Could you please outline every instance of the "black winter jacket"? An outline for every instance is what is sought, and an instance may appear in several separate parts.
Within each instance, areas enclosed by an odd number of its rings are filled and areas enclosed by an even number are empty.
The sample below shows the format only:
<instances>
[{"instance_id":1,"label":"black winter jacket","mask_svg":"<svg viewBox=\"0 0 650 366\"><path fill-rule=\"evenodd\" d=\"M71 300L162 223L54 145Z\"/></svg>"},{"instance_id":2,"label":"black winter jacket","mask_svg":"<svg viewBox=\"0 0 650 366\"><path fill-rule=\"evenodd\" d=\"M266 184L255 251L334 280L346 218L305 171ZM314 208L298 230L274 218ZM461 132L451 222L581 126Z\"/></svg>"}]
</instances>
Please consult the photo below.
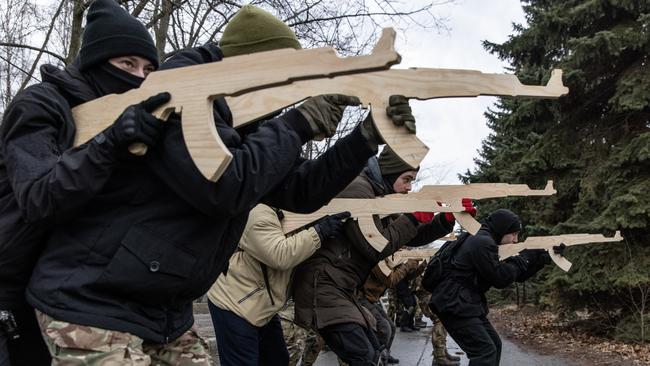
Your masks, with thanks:
<instances>
[{"instance_id":1,"label":"black winter jacket","mask_svg":"<svg viewBox=\"0 0 650 366\"><path fill-rule=\"evenodd\" d=\"M98 97L74 64L63 71L46 64L41 69L43 83L28 88L17 96L5 112L0 132L0 308L11 309L24 304L24 292L33 268L50 229L55 220L61 221L79 210L107 181L116 162L115 152L112 146L91 141L87 145L71 150L75 129L70 111L72 107Z\"/></svg>"},{"instance_id":2,"label":"black winter jacket","mask_svg":"<svg viewBox=\"0 0 650 366\"><path fill-rule=\"evenodd\" d=\"M525 269L517 265L510 259L499 261L497 242L501 243L501 236L494 234L495 230L484 222L481 228L476 235L463 234L456 240L463 241L452 257L452 269L445 279L441 281L432 293L429 305L434 312L442 316L467 317L478 317L486 315L489 311L485 294L491 287L504 288L516 281L523 282L541 269L543 265L541 257Z\"/></svg>"},{"instance_id":3,"label":"black winter jacket","mask_svg":"<svg viewBox=\"0 0 650 366\"><path fill-rule=\"evenodd\" d=\"M241 137L232 127L231 116L224 100L215 101L215 119L220 136L233 155L233 160L217 183L206 181L192 162L183 144L180 120L176 117L166 122L162 141L143 157L110 155L111 169L82 165L83 159L59 174L52 173L51 165L65 148L61 145L42 159L51 163L38 166L48 178L46 188L29 190L28 200L36 207L52 207L51 211L33 210L38 215L58 216L60 212L73 212L73 217L57 223L35 268L27 292L27 300L31 305L59 320L132 333L150 342L163 343L177 338L193 324L192 301L203 294L223 271L236 247L250 209L260 202L298 212L315 210L328 201L358 174L367 158L373 154L358 129L338 143L317 161L305 161L299 158L301 146L310 136L309 126L300 113L294 110L260 125L254 133ZM10 122L25 133L44 130L43 136L33 144L56 139L62 130L74 132L69 101L61 96L45 98L33 92L21 97L8 114ZM221 53L215 45L209 45L179 53L163 67L170 68L221 60ZM94 140L76 150L86 151L96 144ZM32 218L20 204L23 217ZM95 179L87 182L80 178L86 175ZM39 91L46 87L40 85L32 88ZM64 88L64 83L51 88ZM43 115L29 114L35 110ZM26 108L17 112L18 105Z\"/></svg>"}]
</instances>

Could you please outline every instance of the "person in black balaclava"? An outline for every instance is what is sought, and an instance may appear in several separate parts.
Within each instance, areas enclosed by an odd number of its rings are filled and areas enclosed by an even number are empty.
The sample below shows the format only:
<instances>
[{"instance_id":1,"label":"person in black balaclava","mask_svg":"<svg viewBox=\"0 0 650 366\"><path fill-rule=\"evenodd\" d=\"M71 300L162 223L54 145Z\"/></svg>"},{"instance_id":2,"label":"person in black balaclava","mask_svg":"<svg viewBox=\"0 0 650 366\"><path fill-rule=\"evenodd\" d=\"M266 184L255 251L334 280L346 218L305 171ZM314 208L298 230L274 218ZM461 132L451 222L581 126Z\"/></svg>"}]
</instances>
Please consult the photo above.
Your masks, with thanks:
<instances>
[{"instance_id":1,"label":"person in black balaclava","mask_svg":"<svg viewBox=\"0 0 650 366\"><path fill-rule=\"evenodd\" d=\"M332 136L346 106L359 99L343 96L316 96L283 114L260 123L256 129L242 136L233 128L233 120L224 98L214 100L214 126L233 159L216 182L208 181L196 167L184 144L181 116L173 114L164 123L150 114L171 97L164 92L126 109L110 127L80 146L72 148L76 128L70 108L107 94L124 92L137 86L158 66L157 51L147 29L113 0L95 0L90 3L79 59L63 70L50 66L43 68L43 82L20 93L6 111L0 133L1 188L0 279L4 296L5 280L18 301L24 296L36 310L36 319L52 355L52 364L139 364L210 365L207 345L193 328L192 302L206 291L224 270L245 226L250 209L260 202L295 212L309 212L318 209L356 177L376 148L375 135L358 127L313 161L300 158L302 145L316 136ZM160 66L161 70L220 61L224 55L213 42L203 46L179 51ZM141 141L150 147L144 156L128 154L129 144Z\"/></svg>"},{"instance_id":2,"label":"person in black balaclava","mask_svg":"<svg viewBox=\"0 0 650 366\"><path fill-rule=\"evenodd\" d=\"M157 51L146 29L141 23L107 0L97 0L89 12L79 59L64 69L45 64L41 69L43 82L28 88L16 96L5 112L0 132L0 234L0 366L48 366L51 362L32 308L26 303L24 292L33 268L53 223L63 221L67 215L79 207L101 187L117 164L118 152L132 141L146 141L154 146L160 131L160 122L145 111L166 102L168 98L165 94L159 95L145 103L131 107L110 127L97 137L79 148L71 149L76 129L70 113L72 107L110 93L121 93L139 86L147 74L158 67ZM56 217L52 214L55 207L59 211Z\"/></svg>"},{"instance_id":3,"label":"person in black balaclava","mask_svg":"<svg viewBox=\"0 0 650 366\"><path fill-rule=\"evenodd\" d=\"M499 336L487 318L488 310L485 292L492 287L504 288L516 281L522 282L531 277L551 261L549 254L544 250L524 250L518 255L499 262L498 245L517 243L522 226L519 217L508 209L499 209L490 214L482 223L480 230L473 236L466 233L457 238L459 244L451 258L451 272L444 274L444 278L433 291L429 305L432 311L436 313L450 335L467 355L472 366L482 365L489 366L499 365L501 350L501 342Z\"/></svg>"}]
</instances>

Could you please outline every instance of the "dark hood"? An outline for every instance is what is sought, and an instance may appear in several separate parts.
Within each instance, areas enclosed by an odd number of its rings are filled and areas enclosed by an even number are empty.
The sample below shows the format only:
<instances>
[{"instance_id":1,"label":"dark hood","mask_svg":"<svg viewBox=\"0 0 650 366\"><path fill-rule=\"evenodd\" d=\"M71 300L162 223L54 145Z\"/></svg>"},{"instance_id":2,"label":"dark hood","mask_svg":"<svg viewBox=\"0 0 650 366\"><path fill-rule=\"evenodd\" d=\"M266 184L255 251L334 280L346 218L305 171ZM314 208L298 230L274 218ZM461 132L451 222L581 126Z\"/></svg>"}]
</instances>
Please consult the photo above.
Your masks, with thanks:
<instances>
[{"instance_id":1,"label":"dark hood","mask_svg":"<svg viewBox=\"0 0 650 366\"><path fill-rule=\"evenodd\" d=\"M522 227L521 220L516 214L509 210L505 209L498 209L490 214L487 218L482 221L481 231L482 229L490 233L498 246L501 242L504 235L511 233L521 231Z\"/></svg>"},{"instance_id":2,"label":"dark hood","mask_svg":"<svg viewBox=\"0 0 650 366\"><path fill-rule=\"evenodd\" d=\"M382 176L377 157L375 155L369 159L367 164L363 171L366 175L373 188L374 192L377 196L382 196L387 194L394 193L391 187L387 186Z\"/></svg>"},{"instance_id":3,"label":"dark hood","mask_svg":"<svg viewBox=\"0 0 650 366\"><path fill-rule=\"evenodd\" d=\"M62 69L50 64L42 65L40 69L42 81L56 85L60 91L66 98L69 102L71 108L99 97L90 85L88 81L79 70L78 66L79 62L76 59L73 63Z\"/></svg>"}]
</instances>

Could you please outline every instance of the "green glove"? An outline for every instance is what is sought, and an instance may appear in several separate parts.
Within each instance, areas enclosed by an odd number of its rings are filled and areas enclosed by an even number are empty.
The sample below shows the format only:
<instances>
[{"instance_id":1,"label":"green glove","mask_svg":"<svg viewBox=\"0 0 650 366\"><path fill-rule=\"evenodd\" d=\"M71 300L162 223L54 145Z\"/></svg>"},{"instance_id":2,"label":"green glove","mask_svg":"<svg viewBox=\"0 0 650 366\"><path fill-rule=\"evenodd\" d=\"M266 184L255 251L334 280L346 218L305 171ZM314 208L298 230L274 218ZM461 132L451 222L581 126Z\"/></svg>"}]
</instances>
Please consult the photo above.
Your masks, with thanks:
<instances>
[{"instance_id":1,"label":"green glove","mask_svg":"<svg viewBox=\"0 0 650 366\"><path fill-rule=\"evenodd\" d=\"M324 95L320 95L310 98L296 108L305 118L309 123L314 134L314 139L318 140L327 137L333 136L337 127L341 120L344 111L347 106L357 106L361 104L360 100L356 97L337 94L328 94Z\"/></svg>"},{"instance_id":2,"label":"green glove","mask_svg":"<svg viewBox=\"0 0 650 366\"><path fill-rule=\"evenodd\" d=\"M408 100L405 96L399 95L392 95L389 99L389 105L386 109L386 113L392 120L395 125L400 126L405 126L409 132L415 134L416 130L415 119L412 113L412 109L409 105Z\"/></svg>"}]
</instances>

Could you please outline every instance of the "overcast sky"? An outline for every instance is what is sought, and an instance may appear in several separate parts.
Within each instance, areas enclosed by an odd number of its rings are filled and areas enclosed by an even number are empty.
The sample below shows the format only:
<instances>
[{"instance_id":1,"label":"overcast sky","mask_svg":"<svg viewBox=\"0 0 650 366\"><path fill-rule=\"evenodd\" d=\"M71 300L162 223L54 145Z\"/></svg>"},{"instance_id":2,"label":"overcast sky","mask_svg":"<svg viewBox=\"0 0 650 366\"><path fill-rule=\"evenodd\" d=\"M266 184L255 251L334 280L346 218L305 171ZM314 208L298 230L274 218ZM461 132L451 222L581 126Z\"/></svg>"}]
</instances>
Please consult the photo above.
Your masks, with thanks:
<instances>
[{"instance_id":1,"label":"overcast sky","mask_svg":"<svg viewBox=\"0 0 650 366\"><path fill-rule=\"evenodd\" d=\"M506 64L483 49L481 41L485 40L500 43L506 40L512 32L512 23L526 23L520 2L516 0L458 0L456 4L440 6L434 13L448 17L449 33L443 32L415 30L409 31L406 36L398 39L397 46L398 50L403 57L400 67L422 67L472 69L492 73L504 73ZM474 168L473 160L482 141L489 133L483 113L496 101L496 97L480 97L476 98L452 98L411 102L417 122L418 136L431 150L422 164L420 178L429 183L435 183L443 176L441 183L458 183L457 174ZM432 175L428 180L425 175Z\"/></svg>"}]
</instances>

